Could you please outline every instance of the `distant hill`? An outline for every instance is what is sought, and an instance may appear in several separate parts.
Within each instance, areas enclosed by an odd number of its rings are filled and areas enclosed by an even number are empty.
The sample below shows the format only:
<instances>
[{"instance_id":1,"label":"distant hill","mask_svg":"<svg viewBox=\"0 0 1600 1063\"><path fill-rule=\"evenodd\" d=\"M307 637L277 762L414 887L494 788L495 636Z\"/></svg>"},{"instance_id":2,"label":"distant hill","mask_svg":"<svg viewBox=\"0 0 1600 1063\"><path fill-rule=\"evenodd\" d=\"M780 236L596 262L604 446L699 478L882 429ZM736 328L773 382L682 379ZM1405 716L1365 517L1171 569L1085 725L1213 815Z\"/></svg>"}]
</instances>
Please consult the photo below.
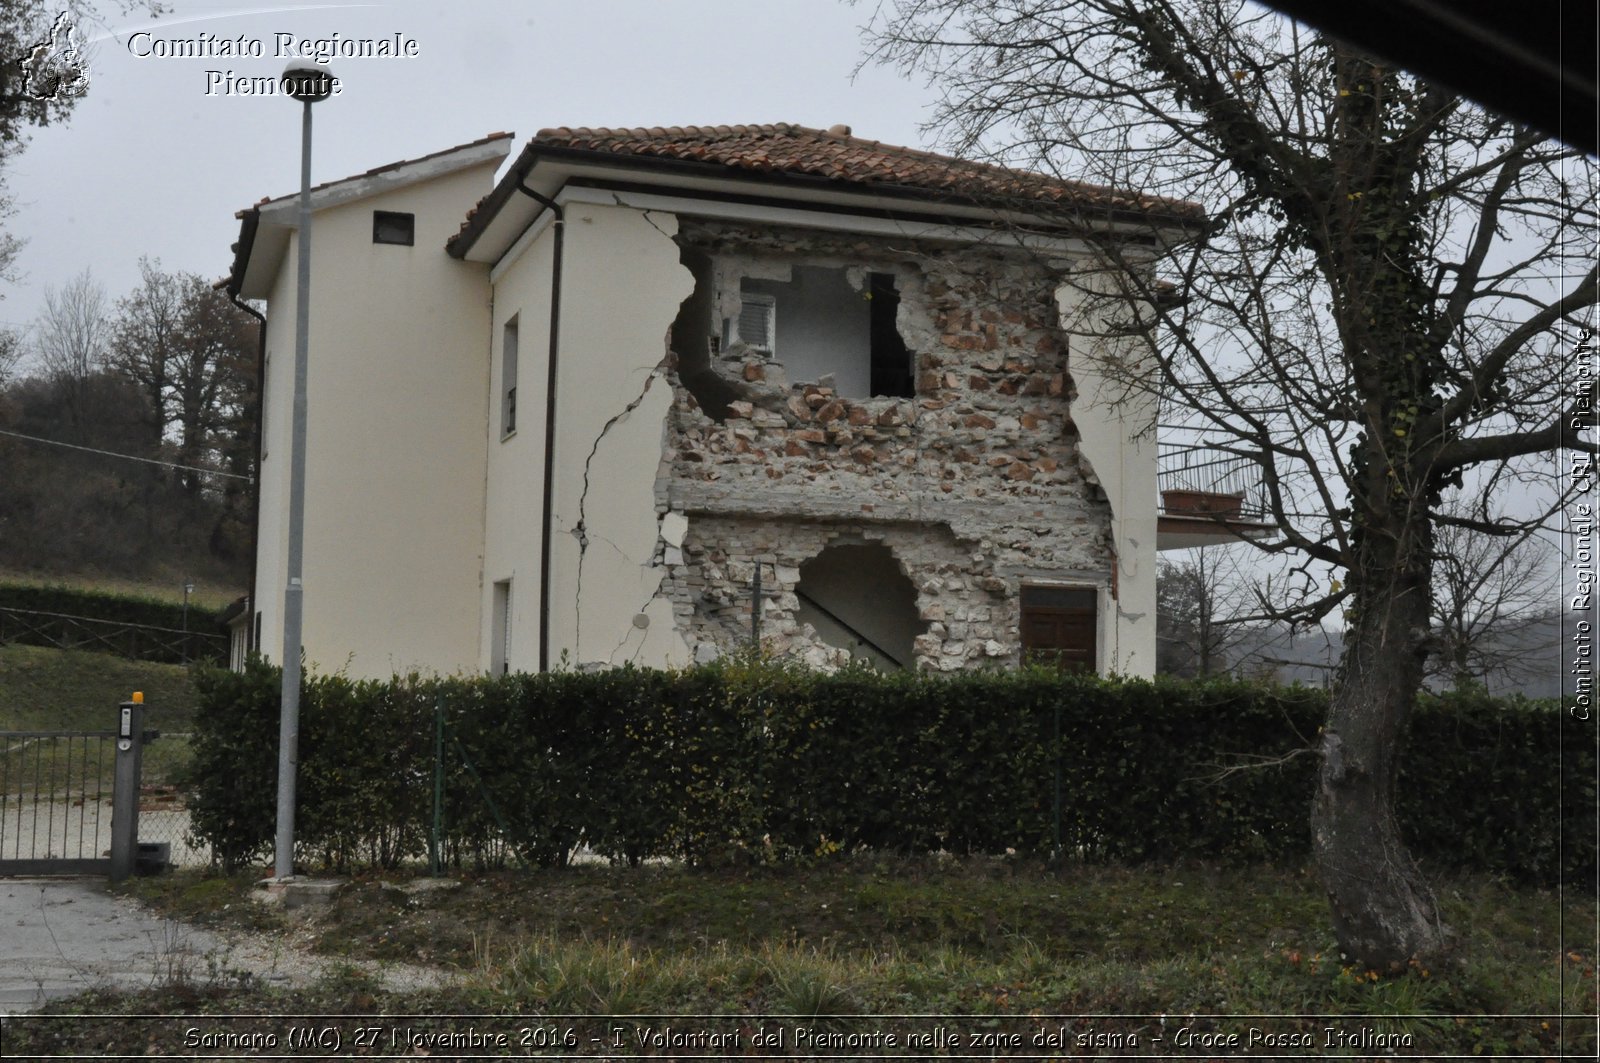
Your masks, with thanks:
<instances>
[{"instance_id":1,"label":"distant hill","mask_svg":"<svg viewBox=\"0 0 1600 1063\"><path fill-rule=\"evenodd\" d=\"M1600 639L1600 612L1593 611L1585 618L1577 613L1555 611L1518 627L1493 642L1497 655L1513 663L1487 677L1486 684L1491 693L1502 695L1519 694L1532 698L1549 698L1576 693L1577 677L1573 673L1577 645L1572 641L1578 621L1586 619ZM1228 653L1230 671L1243 676L1269 676L1282 683L1321 687L1328 685L1345 646L1342 631L1318 628L1291 633L1285 625L1255 628L1242 632ZM1595 656L1587 658L1593 668Z\"/></svg>"}]
</instances>

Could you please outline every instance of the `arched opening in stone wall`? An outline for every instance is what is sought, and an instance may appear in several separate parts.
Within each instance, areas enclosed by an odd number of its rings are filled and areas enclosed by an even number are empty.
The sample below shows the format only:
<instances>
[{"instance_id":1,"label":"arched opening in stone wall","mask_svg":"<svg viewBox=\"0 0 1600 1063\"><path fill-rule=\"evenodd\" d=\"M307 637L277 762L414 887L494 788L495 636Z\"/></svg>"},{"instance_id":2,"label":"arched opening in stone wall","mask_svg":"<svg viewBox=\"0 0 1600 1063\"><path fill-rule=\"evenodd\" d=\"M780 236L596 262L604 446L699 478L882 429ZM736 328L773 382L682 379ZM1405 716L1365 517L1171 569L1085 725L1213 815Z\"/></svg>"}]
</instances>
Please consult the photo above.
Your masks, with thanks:
<instances>
[{"instance_id":1,"label":"arched opening in stone wall","mask_svg":"<svg viewBox=\"0 0 1600 1063\"><path fill-rule=\"evenodd\" d=\"M917 635L924 633L927 624L919 618L914 587L887 546L879 543L830 545L800 567L795 593L799 603L796 620L813 626L821 643L848 651L880 670L911 669L914 665L913 643Z\"/></svg>"}]
</instances>

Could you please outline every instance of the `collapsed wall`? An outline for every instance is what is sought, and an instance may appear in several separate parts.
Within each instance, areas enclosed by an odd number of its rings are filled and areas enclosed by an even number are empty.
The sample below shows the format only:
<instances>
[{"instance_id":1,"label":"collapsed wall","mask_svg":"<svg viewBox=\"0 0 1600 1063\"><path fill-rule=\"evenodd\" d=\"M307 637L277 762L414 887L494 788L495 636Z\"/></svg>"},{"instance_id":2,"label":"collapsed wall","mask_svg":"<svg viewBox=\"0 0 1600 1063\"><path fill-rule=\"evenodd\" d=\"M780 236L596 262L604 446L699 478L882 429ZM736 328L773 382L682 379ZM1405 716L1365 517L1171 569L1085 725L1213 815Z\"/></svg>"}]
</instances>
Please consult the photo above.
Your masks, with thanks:
<instances>
[{"instance_id":1,"label":"collapsed wall","mask_svg":"<svg viewBox=\"0 0 1600 1063\"><path fill-rule=\"evenodd\" d=\"M675 396L657 488L659 511L688 517L662 544L663 592L673 603L675 622L701 661L751 644L755 565L762 564L761 639L766 650L832 668L859 656L875 666L954 670L1017 662L1022 644L1020 590L1025 582L1074 583L1110 591L1112 563L1106 504L1080 467L1066 357L1055 323L1055 275L1046 263L1016 249L683 220L676 241L697 285L672 327L670 364Z\"/></svg>"}]
</instances>

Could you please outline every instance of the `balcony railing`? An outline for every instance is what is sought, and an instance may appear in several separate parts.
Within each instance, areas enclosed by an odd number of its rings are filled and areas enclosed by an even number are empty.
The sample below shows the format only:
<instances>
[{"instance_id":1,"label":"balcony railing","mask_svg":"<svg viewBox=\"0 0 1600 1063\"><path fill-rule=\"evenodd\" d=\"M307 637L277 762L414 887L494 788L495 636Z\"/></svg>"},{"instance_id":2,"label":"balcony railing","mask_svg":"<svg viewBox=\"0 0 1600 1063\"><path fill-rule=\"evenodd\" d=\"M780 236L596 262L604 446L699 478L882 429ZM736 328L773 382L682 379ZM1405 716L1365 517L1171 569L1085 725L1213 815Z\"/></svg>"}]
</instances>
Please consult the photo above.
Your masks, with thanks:
<instances>
[{"instance_id":1,"label":"balcony railing","mask_svg":"<svg viewBox=\"0 0 1600 1063\"><path fill-rule=\"evenodd\" d=\"M1161 513L1170 516L1200 517L1234 521L1259 522L1265 514L1265 500L1258 467L1248 459L1218 452L1201 444L1163 441L1158 446L1158 485Z\"/></svg>"}]
</instances>

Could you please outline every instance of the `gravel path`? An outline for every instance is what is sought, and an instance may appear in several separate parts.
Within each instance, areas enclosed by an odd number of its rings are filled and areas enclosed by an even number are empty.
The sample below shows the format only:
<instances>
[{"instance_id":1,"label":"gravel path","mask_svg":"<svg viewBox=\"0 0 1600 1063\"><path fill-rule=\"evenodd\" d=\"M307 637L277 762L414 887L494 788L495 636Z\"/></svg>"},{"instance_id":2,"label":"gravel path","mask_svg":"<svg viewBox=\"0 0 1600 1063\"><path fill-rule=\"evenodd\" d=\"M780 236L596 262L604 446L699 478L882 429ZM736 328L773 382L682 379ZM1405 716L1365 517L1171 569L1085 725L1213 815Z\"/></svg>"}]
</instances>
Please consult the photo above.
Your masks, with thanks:
<instances>
[{"instance_id":1,"label":"gravel path","mask_svg":"<svg viewBox=\"0 0 1600 1063\"><path fill-rule=\"evenodd\" d=\"M102 879L0 878L0 1015L33 1010L47 1001L95 988L142 989L185 980L202 984L246 973L269 983L295 985L313 982L330 967L354 966L373 974L385 988L399 990L425 989L452 983L460 974L435 968L332 959L311 954L306 933L289 930L280 935L210 931L151 914L131 899L107 893Z\"/></svg>"}]
</instances>

